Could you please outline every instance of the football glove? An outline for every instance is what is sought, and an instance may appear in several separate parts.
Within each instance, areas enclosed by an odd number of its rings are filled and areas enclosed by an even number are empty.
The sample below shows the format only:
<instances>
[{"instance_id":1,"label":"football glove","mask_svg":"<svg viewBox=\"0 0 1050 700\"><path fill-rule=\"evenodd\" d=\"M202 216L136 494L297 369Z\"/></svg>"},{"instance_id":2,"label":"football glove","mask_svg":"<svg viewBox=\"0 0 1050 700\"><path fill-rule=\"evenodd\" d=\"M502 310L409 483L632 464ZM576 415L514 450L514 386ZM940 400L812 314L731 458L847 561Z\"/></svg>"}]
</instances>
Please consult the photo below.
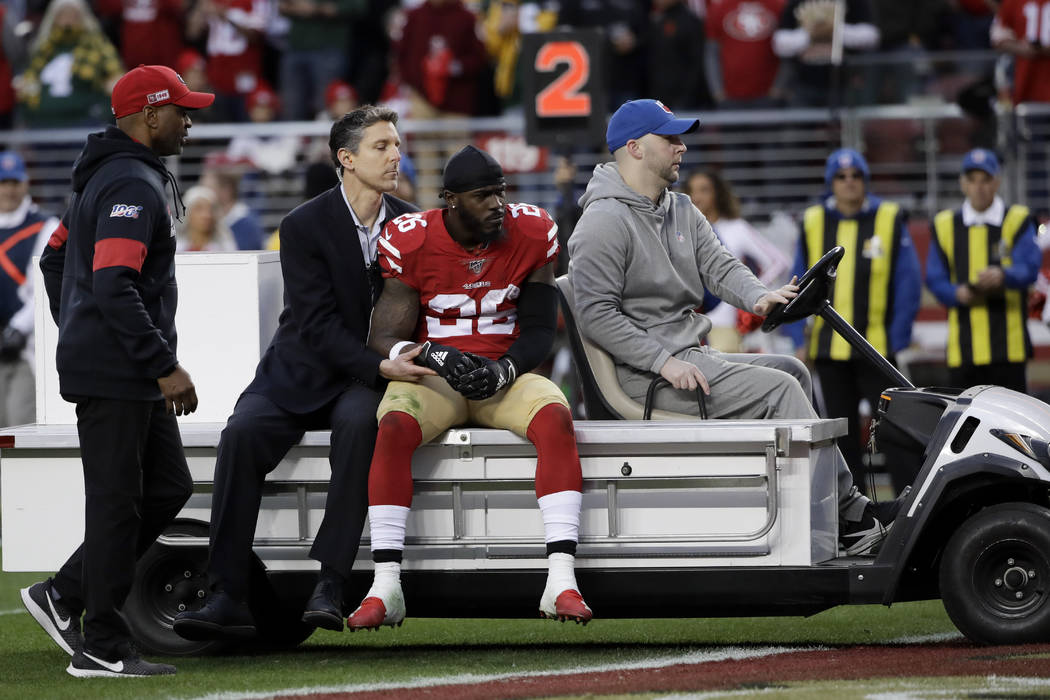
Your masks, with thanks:
<instances>
[{"instance_id":1,"label":"football glove","mask_svg":"<svg viewBox=\"0 0 1050 700\"><path fill-rule=\"evenodd\" d=\"M423 344L421 352L414 358L415 363L432 369L455 389L459 392L458 379L476 368L476 364L473 360L456 348L427 341Z\"/></svg>"},{"instance_id":2,"label":"football glove","mask_svg":"<svg viewBox=\"0 0 1050 700\"><path fill-rule=\"evenodd\" d=\"M513 383L517 376L517 369L510 357L505 356L496 361L471 353L465 353L476 365L476 369L460 376L458 391L467 398L473 400L481 400L489 398L505 387Z\"/></svg>"}]
</instances>

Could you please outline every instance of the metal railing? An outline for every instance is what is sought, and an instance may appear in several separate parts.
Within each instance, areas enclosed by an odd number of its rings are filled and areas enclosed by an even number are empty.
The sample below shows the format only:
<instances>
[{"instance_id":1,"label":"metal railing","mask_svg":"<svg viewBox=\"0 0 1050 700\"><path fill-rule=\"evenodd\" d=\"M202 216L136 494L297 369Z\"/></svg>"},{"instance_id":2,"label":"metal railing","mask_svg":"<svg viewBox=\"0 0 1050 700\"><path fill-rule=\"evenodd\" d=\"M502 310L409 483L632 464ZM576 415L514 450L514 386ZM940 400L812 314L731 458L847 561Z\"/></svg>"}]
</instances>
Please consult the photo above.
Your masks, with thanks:
<instances>
[{"instance_id":1,"label":"metal railing","mask_svg":"<svg viewBox=\"0 0 1050 700\"><path fill-rule=\"evenodd\" d=\"M872 167L872 192L898 201L915 215L931 216L940 209L960 205L958 170L963 153L974 145L979 124L953 104L860 107L836 110L806 109L719 111L686 115L700 118L702 128L684 139L689 149L684 158L682 172L704 168L720 169L742 201L745 217L761 219L780 211L796 214L822 194L823 163L830 150L845 145L864 151ZM447 120L404 120L398 125L416 170L417 203L425 208L440 205L436 197L445 158L463 143L476 142L493 150L505 165L511 199L553 208L561 197L551 177L556 155L525 144L523 118L514 115L495 118ZM294 136L302 141L294 166L282 173L267 173L249 166L242 181L242 197L259 213L267 230L274 230L283 216L303 200L303 172L311 158L324 160L329 124L324 122L281 122L269 124L202 124L191 129L191 142L180 157L167 160L184 190L197 182L213 154L222 154L234 137L250 136L266 139ZM1000 114L992 133L1005 157L1004 195L1011 200L1050 190L1047 162L1050 145L1050 105L1024 105ZM19 150L26 158L32 180L31 193L43 207L60 213L69 197L71 167L90 129L12 131L0 134L0 143ZM567 154L577 168L574 182L577 195L582 192L594 166L610 157L606 152L583 149Z\"/></svg>"}]
</instances>

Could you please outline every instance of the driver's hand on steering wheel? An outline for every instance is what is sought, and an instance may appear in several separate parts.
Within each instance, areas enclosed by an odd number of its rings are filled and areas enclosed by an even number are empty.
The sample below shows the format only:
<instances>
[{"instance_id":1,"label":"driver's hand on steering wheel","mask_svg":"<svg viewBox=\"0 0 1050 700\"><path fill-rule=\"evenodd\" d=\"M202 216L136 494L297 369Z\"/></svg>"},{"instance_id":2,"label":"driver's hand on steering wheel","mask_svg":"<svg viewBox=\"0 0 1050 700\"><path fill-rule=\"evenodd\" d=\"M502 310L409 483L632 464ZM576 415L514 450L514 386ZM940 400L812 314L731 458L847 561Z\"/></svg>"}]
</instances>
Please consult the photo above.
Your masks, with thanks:
<instances>
[{"instance_id":1,"label":"driver's hand on steering wheel","mask_svg":"<svg viewBox=\"0 0 1050 700\"><path fill-rule=\"evenodd\" d=\"M698 385L702 388L705 394L710 395L710 386L704 374L693 364L677 359L671 356L660 369L660 375L670 383L674 389L695 391Z\"/></svg>"},{"instance_id":2,"label":"driver's hand on steering wheel","mask_svg":"<svg viewBox=\"0 0 1050 700\"><path fill-rule=\"evenodd\" d=\"M766 316L779 304L786 304L798 295L797 276L793 276L790 282L778 289L770 292L761 297L753 306L753 312L758 315L762 316Z\"/></svg>"}]
</instances>

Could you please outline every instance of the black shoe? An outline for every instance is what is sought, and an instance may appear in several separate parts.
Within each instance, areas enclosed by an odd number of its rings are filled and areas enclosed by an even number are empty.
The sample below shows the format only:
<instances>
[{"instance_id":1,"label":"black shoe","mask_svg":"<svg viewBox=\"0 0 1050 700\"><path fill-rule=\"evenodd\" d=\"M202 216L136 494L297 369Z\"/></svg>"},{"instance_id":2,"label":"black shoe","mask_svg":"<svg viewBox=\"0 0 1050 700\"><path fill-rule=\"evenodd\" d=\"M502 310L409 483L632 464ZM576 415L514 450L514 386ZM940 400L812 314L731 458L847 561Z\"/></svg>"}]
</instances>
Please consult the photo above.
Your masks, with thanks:
<instances>
[{"instance_id":1,"label":"black shoe","mask_svg":"<svg viewBox=\"0 0 1050 700\"><path fill-rule=\"evenodd\" d=\"M325 629L335 631L343 631L343 582L339 577L322 575L306 605L302 618L303 622Z\"/></svg>"},{"instance_id":2,"label":"black shoe","mask_svg":"<svg viewBox=\"0 0 1050 700\"><path fill-rule=\"evenodd\" d=\"M246 602L236 600L225 592L219 591L211 594L203 607L198 610L181 612L174 618L173 629L181 637L194 641L247 639L256 636L257 631L252 614Z\"/></svg>"},{"instance_id":3,"label":"black shoe","mask_svg":"<svg viewBox=\"0 0 1050 700\"><path fill-rule=\"evenodd\" d=\"M176 674L176 668L172 665L152 663L141 658L133 649L129 648L115 659L111 660L104 659L82 649L75 654L66 670L70 675L81 678L100 677L145 677Z\"/></svg>"},{"instance_id":4,"label":"black shoe","mask_svg":"<svg viewBox=\"0 0 1050 700\"><path fill-rule=\"evenodd\" d=\"M51 578L20 590L21 598L26 609L61 649L71 656L84 649L84 640L81 630L80 614L73 612L55 598Z\"/></svg>"},{"instance_id":5,"label":"black shoe","mask_svg":"<svg viewBox=\"0 0 1050 700\"><path fill-rule=\"evenodd\" d=\"M897 517L901 509L908 497L911 491L911 486L907 486L894 500L886 502L872 503L871 505L874 515L884 526L888 527Z\"/></svg>"},{"instance_id":6,"label":"black shoe","mask_svg":"<svg viewBox=\"0 0 1050 700\"><path fill-rule=\"evenodd\" d=\"M879 545L888 533L890 525L884 525L875 515L872 505L869 503L865 508L859 521L846 521L840 525L839 541L841 553L848 556L873 555Z\"/></svg>"}]
</instances>

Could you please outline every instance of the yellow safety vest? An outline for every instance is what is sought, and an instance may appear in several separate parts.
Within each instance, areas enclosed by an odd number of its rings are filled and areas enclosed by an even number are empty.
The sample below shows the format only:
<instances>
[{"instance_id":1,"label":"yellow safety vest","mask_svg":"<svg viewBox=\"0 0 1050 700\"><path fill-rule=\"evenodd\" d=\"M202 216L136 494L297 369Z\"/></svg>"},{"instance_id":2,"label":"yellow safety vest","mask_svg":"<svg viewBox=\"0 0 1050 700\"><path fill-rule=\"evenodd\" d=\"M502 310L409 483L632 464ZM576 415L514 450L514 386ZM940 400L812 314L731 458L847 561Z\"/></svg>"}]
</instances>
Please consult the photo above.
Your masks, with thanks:
<instances>
[{"instance_id":1,"label":"yellow safety vest","mask_svg":"<svg viewBox=\"0 0 1050 700\"><path fill-rule=\"evenodd\" d=\"M812 266L829 250L838 244L846 250L837 268L837 276L831 301L835 310L864 336L881 355L889 356L889 326L892 316L892 286L897 248L900 244L900 227L897 223L900 207L896 203L885 201L879 205L874 215L862 215L858 218L838 219L838 227L828 227L828 209L822 205L815 205L805 209L803 225L808 268ZM853 356L852 347L817 316L810 338L809 357L813 359L850 360Z\"/></svg>"},{"instance_id":2,"label":"yellow safety vest","mask_svg":"<svg viewBox=\"0 0 1050 700\"><path fill-rule=\"evenodd\" d=\"M1031 343L1026 326L1027 290L1005 288L1002 294L987 298L982 303L968 307L949 307L948 323L947 365L953 367L1009 362L1025 362L1031 355ZM1015 204L1008 209L1001 227L981 225L967 227L963 224L961 210L946 210L938 213L934 219L935 243L943 255L953 285L976 282L979 271L991 265L1011 266L1014 243L1029 216L1029 208Z\"/></svg>"}]
</instances>

